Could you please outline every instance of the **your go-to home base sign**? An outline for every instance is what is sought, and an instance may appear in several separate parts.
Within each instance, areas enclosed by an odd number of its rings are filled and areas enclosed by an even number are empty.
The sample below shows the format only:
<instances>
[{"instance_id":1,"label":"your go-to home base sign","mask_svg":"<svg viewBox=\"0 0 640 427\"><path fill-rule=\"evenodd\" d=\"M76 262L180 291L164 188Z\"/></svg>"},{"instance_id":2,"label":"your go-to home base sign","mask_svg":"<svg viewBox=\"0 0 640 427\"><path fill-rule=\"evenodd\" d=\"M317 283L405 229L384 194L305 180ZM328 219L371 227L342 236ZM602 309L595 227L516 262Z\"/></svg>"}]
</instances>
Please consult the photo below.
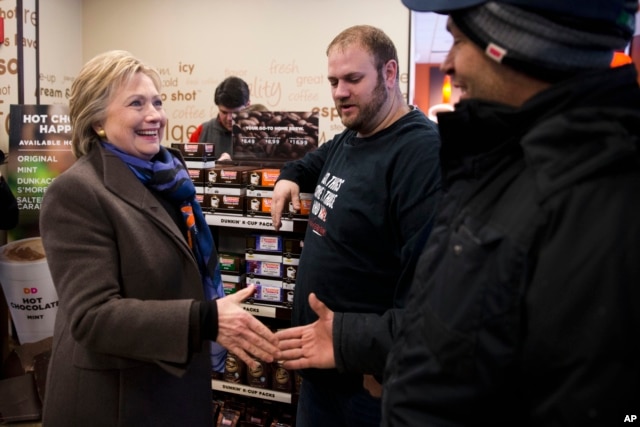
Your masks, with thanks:
<instances>
[{"instance_id":1,"label":"your go-to home base sign","mask_svg":"<svg viewBox=\"0 0 640 427\"><path fill-rule=\"evenodd\" d=\"M260 160L278 162L282 163L303 157L307 152L315 150L318 146L318 134L319 116L317 112L259 111L239 112L234 118L232 133L234 156L234 160L243 161Z\"/></svg>"}]
</instances>

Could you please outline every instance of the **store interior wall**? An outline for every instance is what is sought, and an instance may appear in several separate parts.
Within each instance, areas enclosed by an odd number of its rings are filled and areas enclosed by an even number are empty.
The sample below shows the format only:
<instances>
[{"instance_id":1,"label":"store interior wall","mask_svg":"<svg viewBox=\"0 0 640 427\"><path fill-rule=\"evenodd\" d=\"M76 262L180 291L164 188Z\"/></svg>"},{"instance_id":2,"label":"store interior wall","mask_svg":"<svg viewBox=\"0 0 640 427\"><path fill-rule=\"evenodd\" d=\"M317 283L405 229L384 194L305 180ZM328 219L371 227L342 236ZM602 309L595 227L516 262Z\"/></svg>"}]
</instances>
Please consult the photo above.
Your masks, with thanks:
<instances>
[{"instance_id":1,"label":"store interior wall","mask_svg":"<svg viewBox=\"0 0 640 427\"><path fill-rule=\"evenodd\" d=\"M40 0L41 85L47 89L40 103L65 102L72 79L83 63L98 53L112 49L126 49L159 69L163 77L165 105L169 119L164 142L186 142L197 125L215 115L218 111L213 103L213 93L217 84L229 75L238 75L250 84L252 102L264 104L271 110L306 111L317 108L321 111L321 142L343 128L334 110L326 75L326 46L337 33L350 25L369 24L381 27L394 41L399 52L405 95L408 69L409 12L400 1L374 0L304 0L195 0L185 1L125 0ZM0 148L6 147L6 135L0 135ZM68 61L67 66L55 64Z\"/></svg>"},{"instance_id":2,"label":"store interior wall","mask_svg":"<svg viewBox=\"0 0 640 427\"><path fill-rule=\"evenodd\" d=\"M39 96L41 104L54 103L66 103L68 98L68 89L83 62L82 50L83 36L82 9L82 0L23 0L22 14L23 30L23 38L21 42L23 49L24 65L18 63L18 54L17 19L16 0L1 0L0 5L0 17L3 21L4 39L0 47L0 149L9 154L9 121L10 105L19 103L19 92L18 77L21 72L28 90L23 90L24 104L36 104ZM39 55L39 70L36 69L35 55ZM36 41L36 23L38 23L38 36Z\"/></svg>"},{"instance_id":3,"label":"store interior wall","mask_svg":"<svg viewBox=\"0 0 640 427\"><path fill-rule=\"evenodd\" d=\"M321 138L325 139L343 129L335 112L326 77L326 46L337 33L350 25L369 24L382 28L394 41L398 50L405 97L408 90L409 12L400 1L374 0L217 0L161 1L149 0L39 0L40 71L38 77L30 65L24 72L27 83L37 78L40 84L39 104L66 103L71 82L84 62L100 52L112 49L128 50L158 68L163 76L165 104L169 119L164 143L185 142L197 125L215 115L217 111L213 103L213 92L218 83L229 75L238 75L248 82L252 90L252 102L265 104L270 110L309 111L317 107L321 112ZM0 17L5 17L5 42L0 48L0 119L3 125L0 131L0 150L9 151L8 126L9 104L17 103L16 22L16 0L3 0L0 4ZM23 43L26 57L33 56L35 40L25 36ZM23 9L33 14L36 0L23 0ZM37 103L33 91L29 90L23 103ZM33 24L25 23L26 31Z\"/></svg>"},{"instance_id":4,"label":"store interior wall","mask_svg":"<svg viewBox=\"0 0 640 427\"><path fill-rule=\"evenodd\" d=\"M169 121L163 143L185 142L196 126L217 114L213 99L215 87L228 75L238 75L250 85L252 102L265 104L270 110L297 111L320 110L320 143L344 129L334 109L327 80L326 47L335 35L347 27L358 24L370 24L383 29L395 42L399 56L402 90L408 99L409 49L409 12L399 0L211 0L134 0L1 0L0 7L4 36L0 48L0 149L11 156L9 138L10 105L19 103L21 92L24 104L67 104L71 85L82 64L98 53L113 49L127 50L158 68L163 78L163 96ZM7 314L5 304L0 300L0 338L2 358L7 354ZM21 15L23 38L18 40L18 19ZM22 45L23 61L19 62L18 45ZM0 244L7 241L2 233ZM24 85L18 85L20 75Z\"/></svg>"},{"instance_id":5,"label":"store interior wall","mask_svg":"<svg viewBox=\"0 0 640 427\"><path fill-rule=\"evenodd\" d=\"M162 74L164 83L165 107L169 117L165 142L185 142L198 124L217 114L213 99L215 86L227 76L236 75L246 80L251 90L251 102L263 104L273 111L309 111L316 108L320 110L320 142L325 141L343 128L334 110L326 75L326 47L333 37L348 26L359 24L370 24L382 28L394 41L399 53L405 94L408 69L409 12L399 0L274 0L195 0L185 1L125 0L84 0L83 5L83 25L84 33L82 51L85 60L100 52L113 48L126 49L156 66Z\"/></svg>"}]
</instances>

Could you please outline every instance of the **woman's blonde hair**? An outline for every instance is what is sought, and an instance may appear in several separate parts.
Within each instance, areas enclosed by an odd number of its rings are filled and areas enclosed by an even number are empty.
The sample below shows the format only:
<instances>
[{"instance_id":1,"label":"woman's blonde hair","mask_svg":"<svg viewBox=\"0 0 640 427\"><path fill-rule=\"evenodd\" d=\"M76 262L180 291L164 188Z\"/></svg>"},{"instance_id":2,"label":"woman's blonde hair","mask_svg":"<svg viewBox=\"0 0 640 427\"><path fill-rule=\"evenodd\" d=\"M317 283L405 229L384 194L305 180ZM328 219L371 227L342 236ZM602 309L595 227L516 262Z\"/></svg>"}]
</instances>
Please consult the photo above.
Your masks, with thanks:
<instances>
[{"instance_id":1,"label":"woman's blonde hair","mask_svg":"<svg viewBox=\"0 0 640 427\"><path fill-rule=\"evenodd\" d=\"M156 69L142 62L127 51L113 50L98 55L91 59L83 66L79 74L72 84L69 105L69 112L72 129L72 151L77 159L88 153L101 139L94 130L94 126L105 118L107 107L112 95L121 87L127 84L134 75L140 72L150 77L159 93L161 86L161 79Z\"/></svg>"}]
</instances>

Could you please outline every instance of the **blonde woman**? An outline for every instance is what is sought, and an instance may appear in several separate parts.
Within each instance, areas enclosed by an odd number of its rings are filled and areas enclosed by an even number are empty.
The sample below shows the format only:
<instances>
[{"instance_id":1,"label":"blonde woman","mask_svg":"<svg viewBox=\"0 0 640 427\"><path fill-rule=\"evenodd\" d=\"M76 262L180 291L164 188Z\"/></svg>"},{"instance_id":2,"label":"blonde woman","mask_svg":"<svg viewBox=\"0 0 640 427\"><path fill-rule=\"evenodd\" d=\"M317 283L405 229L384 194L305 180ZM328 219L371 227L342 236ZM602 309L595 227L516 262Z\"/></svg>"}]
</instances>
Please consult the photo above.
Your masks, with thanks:
<instances>
[{"instance_id":1,"label":"blonde woman","mask_svg":"<svg viewBox=\"0 0 640 427\"><path fill-rule=\"evenodd\" d=\"M251 355L271 362L278 341L264 325L243 310L238 304L253 292L252 286L224 299L217 276L217 256L211 235L195 197L195 190L178 153L160 145L167 121L160 94L160 80L157 72L125 51L111 51L95 57L85 65L71 87L70 107L73 152L79 160L48 187L41 213L41 233L59 300L44 408L43 422L48 426L212 426L210 342L216 341L252 365Z\"/></svg>"}]
</instances>

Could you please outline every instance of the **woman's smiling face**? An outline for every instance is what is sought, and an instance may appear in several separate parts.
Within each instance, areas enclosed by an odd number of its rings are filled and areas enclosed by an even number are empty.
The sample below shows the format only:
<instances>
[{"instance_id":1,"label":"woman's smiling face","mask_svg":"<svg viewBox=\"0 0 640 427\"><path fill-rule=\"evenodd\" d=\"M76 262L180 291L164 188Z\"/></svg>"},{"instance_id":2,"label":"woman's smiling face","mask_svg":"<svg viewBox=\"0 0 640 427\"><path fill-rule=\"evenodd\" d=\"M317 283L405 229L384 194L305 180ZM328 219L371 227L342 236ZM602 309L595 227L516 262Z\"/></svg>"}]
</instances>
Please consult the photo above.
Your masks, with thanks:
<instances>
[{"instance_id":1,"label":"woman's smiling face","mask_svg":"<svg viewBox=\"0 0 640 427\"><path fill-rule=\"evenodd\" d=\"M100 127L105 131L107 141L126 153L145 160L149 160L159 152L164 130L167 120L160 94L154 84L152 79L143 73L137 73L114 93L106 109L106 118Z\"/></svg>"}]
</instances>

